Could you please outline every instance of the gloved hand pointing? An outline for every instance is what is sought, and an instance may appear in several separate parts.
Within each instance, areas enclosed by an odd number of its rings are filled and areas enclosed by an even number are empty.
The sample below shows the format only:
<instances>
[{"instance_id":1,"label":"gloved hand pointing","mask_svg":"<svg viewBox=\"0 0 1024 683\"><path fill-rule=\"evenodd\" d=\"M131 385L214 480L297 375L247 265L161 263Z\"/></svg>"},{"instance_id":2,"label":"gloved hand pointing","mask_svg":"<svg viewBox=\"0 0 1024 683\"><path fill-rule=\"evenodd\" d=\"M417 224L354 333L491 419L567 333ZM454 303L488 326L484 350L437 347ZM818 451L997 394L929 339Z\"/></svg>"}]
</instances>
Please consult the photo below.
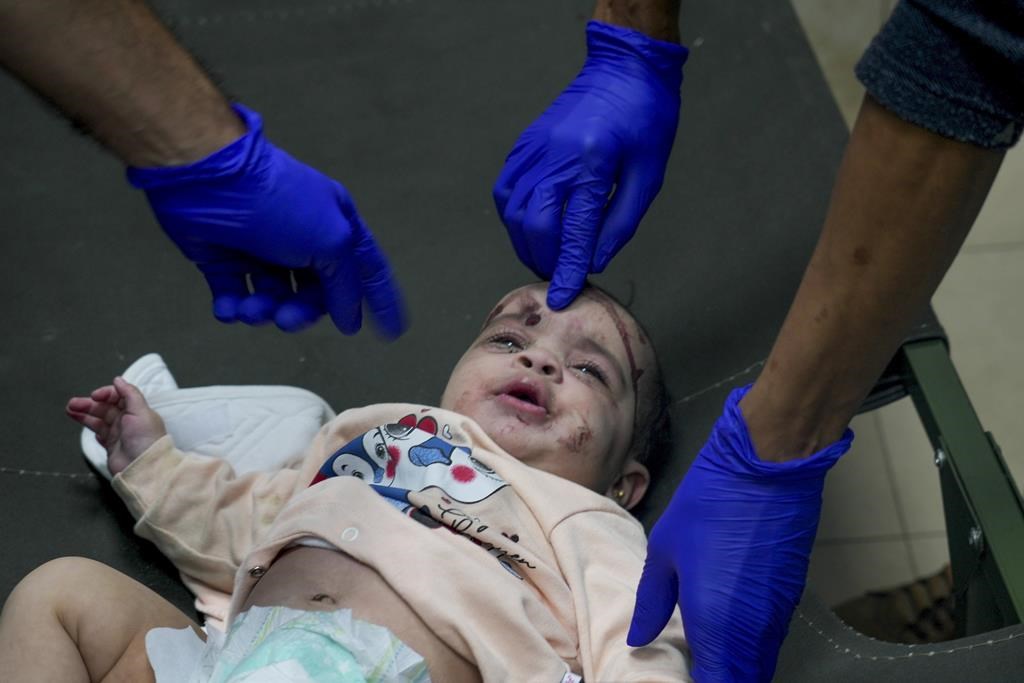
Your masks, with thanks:
<instances>
[{"instance_id":1,"label":"gloved hand pointing","mask_svg":"<svg viewBox=\"0 0 1024 683\"><path fill-rule=\"evenodd\" d=\"M362 300L366 299L383 334L395 338L406 329L402 301L386 260L343 186L291 157L263 137L260 115L240 105L232 106L247 126L246 135L202 160L186 166L155 168L130 168L127 172L129 183L145 191L159 223L187 258L196 263L212 291L214 316L225 323L237 320L256 325L272 320L283 330L296 331L312 324L326 312L341 332L352 335L361 328Z\"/></svg>"},{"instance_id":2,"label":"gloved hand pointing","mask_svg":"<svg viewBox=\"0 0 1024 683\"><path fill-rule=\"evenodd\" d=\"M732 391L710 437L652 531L627 643L642 647L659 635L679 602L692 659L691 674L697 683L769 682L772 678L778 655L794 609L802 594L810 555L820 515L822 490L826 473L849 448L854 437L849 428L840 440L809 457L782 463L764 462L757 457L738 404L746 392L747 388Z\"/></svg>"},{"instance_id":3,"label":"gloved hand pointing","mask_svg":"<svg viewBox=\"0 0 1024 683\"><path fill-rule=\"evenodd\" d=\"M581 290L589 272L600 272L630 239L661 186L678 123L683 66L688 54L687 48L617 26L591 21L587 27L588 56L581 72L542 115L518 138L493 189L495 202L519 259L539 276L552 281L548 291L548 305L555 310L567 307Z\"/></svg>"}]
</instances>

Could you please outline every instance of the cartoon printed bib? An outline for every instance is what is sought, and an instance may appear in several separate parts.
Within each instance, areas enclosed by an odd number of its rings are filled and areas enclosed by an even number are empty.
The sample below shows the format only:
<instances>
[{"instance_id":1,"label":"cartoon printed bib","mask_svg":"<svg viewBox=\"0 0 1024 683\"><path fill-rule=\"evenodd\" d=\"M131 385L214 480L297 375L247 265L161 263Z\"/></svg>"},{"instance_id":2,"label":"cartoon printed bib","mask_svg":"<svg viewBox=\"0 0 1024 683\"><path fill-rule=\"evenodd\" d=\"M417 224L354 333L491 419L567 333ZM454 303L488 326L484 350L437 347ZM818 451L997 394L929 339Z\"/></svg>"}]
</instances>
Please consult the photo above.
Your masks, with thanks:
<instances>
[{"instance_id":1,"label":"cartoon printed bib","mask_svg":"<svg viewBox=\"0 0 1024 683\"><path fill-rule=\"evenodd\" d=\"M509 485L495 471L473 456L471 448L450 443L451 434L447 424L439 431L436 419L428 415L418 420L410 413L398 421L373 428L334 452L324 463L309 485L312 486L331 477L350 476L361 479L401 512L431 528L441 527L466 538L492 555L506 570L519 579L524 578L519 570L536 568L524 554L517 533L497 529L460 507L483 501ZM424 505L422 492L430 492L433 505Z\"/></svg>"},{"instance_id":2,"label":"cartoon printed bib","mask_svg":"<svg viewBox=\"0 0 1024 683\"><path fill-rule=\"evenodd\" d=\"M508 484L473 456L470 448L456 445L437 435L438 423L433 417L427 416L417 422L414 415L407 415L398 422L379 426L352 440L328 458L310 485L334 476L353 476L364 480L380 494L404 510L411 502L407 496L411 492L436 487L451 499L464 503L477 503Z\"/></svg>"}]
</instances>

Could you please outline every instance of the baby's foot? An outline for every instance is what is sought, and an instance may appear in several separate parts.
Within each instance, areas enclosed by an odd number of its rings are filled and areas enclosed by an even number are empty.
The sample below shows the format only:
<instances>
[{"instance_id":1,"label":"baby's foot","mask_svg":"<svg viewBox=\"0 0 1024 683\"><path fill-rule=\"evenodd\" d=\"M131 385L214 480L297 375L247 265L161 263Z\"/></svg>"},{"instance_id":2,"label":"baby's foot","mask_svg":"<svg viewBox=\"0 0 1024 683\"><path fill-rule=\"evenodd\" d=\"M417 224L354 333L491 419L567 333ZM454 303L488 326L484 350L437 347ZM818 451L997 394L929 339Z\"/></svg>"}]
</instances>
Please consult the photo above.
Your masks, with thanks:
<instances>
[{"instance_id":1,"label":"baby's foot","mask_svg":"<svg viewBox=\"0 0 1024 683\"><path fill-rule=\"evenodd\" d=\"M108 467L112 475L117 475L156 441L167 433L161 417L150 408L138 388L128 383L120 377L116 377L111 385L98 388L87 397L75 397L69 400L66 409L68 416L94 432L98 441L108 452Z\"/></svg>"}]
</instances>

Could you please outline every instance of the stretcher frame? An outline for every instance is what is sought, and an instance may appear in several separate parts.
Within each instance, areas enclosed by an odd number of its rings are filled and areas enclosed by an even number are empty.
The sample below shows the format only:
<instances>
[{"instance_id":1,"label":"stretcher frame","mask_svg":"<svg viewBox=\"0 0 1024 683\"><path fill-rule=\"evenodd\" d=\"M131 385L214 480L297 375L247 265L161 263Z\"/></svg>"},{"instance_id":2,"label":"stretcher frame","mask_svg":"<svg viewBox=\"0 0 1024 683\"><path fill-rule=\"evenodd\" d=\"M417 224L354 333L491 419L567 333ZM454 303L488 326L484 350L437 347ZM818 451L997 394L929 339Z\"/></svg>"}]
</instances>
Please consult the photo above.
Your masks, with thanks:
<instances>
[{"instance_id":1,"label":"stretcher frame","mask_svg":"<svg viewBox=\"0 0 1024 683\"><path fill-rule=\"evenodd\" d=\"M1024 612L1024 502L992 434L984 430L957 373L943 339L924 339L904 344L894 362L915 405L934 451L934 458L939 474L954 583L957 637L977 634L1019 623Z\"/></svg>"}]
</instances>

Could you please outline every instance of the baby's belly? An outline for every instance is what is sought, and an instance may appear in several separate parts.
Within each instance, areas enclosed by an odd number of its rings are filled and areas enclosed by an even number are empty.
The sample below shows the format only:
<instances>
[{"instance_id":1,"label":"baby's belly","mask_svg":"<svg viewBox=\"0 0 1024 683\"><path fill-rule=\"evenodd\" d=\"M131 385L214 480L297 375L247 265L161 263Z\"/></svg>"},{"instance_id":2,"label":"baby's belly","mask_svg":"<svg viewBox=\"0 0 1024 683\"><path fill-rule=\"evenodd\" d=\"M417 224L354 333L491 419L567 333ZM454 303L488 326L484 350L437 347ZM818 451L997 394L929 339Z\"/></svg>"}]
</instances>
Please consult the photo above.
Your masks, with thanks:
<instances>
[{"instance_id":1,"label":"baby's belly","mask_svg":"<svg viewBox=\"0 0 1024 683\"><path fill-rule=\"evenodd\" d=\"M296 609L325 611L348 608L356 618L386 627L410 647L424 657L434 682L474 682L482 680L476 667L441 641L404 601L373 569L338 551L311 547L295 547L282 552L255 586L242 607L243 611L251 606L284 606Z\"/></svg>"}]
</instances>

